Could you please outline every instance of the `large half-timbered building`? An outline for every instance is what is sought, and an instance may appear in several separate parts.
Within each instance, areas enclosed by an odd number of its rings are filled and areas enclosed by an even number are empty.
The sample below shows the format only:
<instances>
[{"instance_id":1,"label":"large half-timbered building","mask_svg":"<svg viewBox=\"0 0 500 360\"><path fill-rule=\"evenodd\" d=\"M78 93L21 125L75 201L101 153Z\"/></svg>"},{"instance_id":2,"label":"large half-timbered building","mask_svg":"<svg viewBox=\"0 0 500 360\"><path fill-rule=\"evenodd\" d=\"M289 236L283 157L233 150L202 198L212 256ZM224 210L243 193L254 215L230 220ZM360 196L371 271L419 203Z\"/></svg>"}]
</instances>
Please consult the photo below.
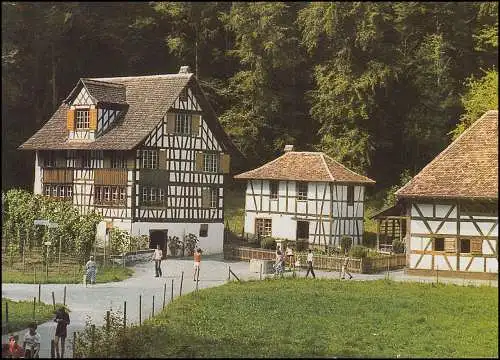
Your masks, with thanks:
<instances>
[{"instance_id":1,"label":"large half-timbered building","mask_svg":"<svg viewBox=\"0 0 500 360\"><path fill-rule=\"evenodd\" d=\"M362 244L365 189L366 185L375 184L373 180L351 171L330 157L320 152L301 152L291 151L293 147L287 146L283 155L272 161L258 168L235 176L234 178L247 180L244 232L252 236L264 237L268 236L306 243L313 247L339 246L341 237L345 235L352 237L354 244Z\"/></svg>"},{"instance_id":2,"label":"large half-timbered building","mask_svg":"<svg viewBox=\"0 0 500 360\"><path fill-rule=\"evenodd\" d=\"M486 278L498 278L498 110L492 110L487 112L471 126L426 166L408 183L396 192L399 202L404 204L408 218L407 235L407 263L408 273L435 275L437 270L441 274L447 276Z\"/></svg>"},{"instance_id":3,"label":"large half-timbered building","mask_svg":"<svg viewBox=\"0 0 500 360\"><path fill-rule=\"evenodd\" d=\"M206 253L222 252L223 236L223 190L224 176L229 170L229 154L237 150L223 130L188 66L182 67L178 74L104 78L82 78L46 124L19 148L36 151L34 193L68 199L84 213L92 209L103 215L104 220L98 227L98 239L104 240L110 227L117 227L136 235L149 235L153 246L159 241L164 247L167 237L194 233L199 237L200 245Z\"/></svg>"}]
</instances>

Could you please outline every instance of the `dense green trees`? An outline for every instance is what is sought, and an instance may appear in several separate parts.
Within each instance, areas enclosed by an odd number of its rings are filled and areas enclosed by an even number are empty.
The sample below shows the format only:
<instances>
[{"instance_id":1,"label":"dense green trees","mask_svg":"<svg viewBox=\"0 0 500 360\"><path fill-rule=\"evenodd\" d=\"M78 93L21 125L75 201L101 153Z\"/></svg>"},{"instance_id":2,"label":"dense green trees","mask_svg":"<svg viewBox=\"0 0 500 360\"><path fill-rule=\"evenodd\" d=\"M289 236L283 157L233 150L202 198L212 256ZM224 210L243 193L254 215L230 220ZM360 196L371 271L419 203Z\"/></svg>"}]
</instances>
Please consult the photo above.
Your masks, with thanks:
<instances>
[{"instance_id":1,"label":"dense green trees","mask_svg":"<svg viewBox=\"0 0 500 360\"><path fill-rule=\"evenodd\" d=\"M217 3L140 3L2 3L2 71L3 188L19 186L31 188L33 155L15 149L44 123L80 77L169 73L176 72L180 65L190 65L197 75L224 127L247 157L246 168L259 165L280 154L285 143L293 143L298 150L322 150L351 167L376 179L380 188L398 184L402 172L414 174L448 144L451 138L462 131L486 109L497 106L498 4L469 2L345 3Z\"/></svg>"}]
</instances>

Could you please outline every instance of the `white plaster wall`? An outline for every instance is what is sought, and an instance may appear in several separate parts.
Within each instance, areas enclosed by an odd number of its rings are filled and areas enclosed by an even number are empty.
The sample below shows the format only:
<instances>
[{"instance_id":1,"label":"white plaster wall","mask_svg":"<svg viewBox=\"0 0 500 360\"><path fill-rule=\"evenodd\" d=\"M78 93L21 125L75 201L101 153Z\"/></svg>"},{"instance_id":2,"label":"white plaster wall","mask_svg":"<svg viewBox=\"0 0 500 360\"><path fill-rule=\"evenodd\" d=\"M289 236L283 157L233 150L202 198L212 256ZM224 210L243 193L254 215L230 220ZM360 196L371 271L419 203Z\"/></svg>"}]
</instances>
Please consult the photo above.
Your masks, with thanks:
<instances>
[{"instance_id":1,"label":"white plaster wall","mask_svg":"<svg viewBox=\"0 0 500 360\"><path fill-rule=\"evenodd\" d=\"M466 222L462 220L460 223L460 235L466 235L477 236L481 236L472 222Z\"/></svg>"},{"instance_id":2,"label":"white plaster wall","mask_svg":"<svg viewBox=\"0 0 500 360\"><path fill-rule=\"evenodd\" d=\"M432 256L430 255L424 255L417 268L416 265L419 260L421 255L419 254L410 254L410 268L413 269L431 269Z\"/></svg>"},{"instance_id":3,"label":"white plaster wall","mask_svg":"<svg viewBox=\"0 0 500 360\"><path fill-rule=\"evenodd\" d=\"M439 217L444 218L448 213L452 205L436 205L436 217ZM452 219L455 218L455 220L457 215L456 208L456 207L455 207L448 216L448 218Z\"/></svg>"},{"instance_id":4,"label":"white plaster wall","mask_svg":"<svg viewBox=\"0 0 500 360\"><path fill-rule=\"evenodd\" d=\"M447 263L444 255L435 255L434 260L434 270L445 270L450 271L450 268ZM448 261L450 264L453 271L457 270L456 269L456 256L447 256Z\"/></svg>"},{"instance_id":5,"label":"white plaster wall","mask_svg":"<svg viewBox=\"0 0 500 360\"><path fill-rule=\"evenodd\" d=\"M470 256L464 256L462 253L459 260L460 264L460 269L461 271L465 271L465 269L471 258ZM469 270L470 272L470 269Z\"/></svg>"},{"instance_id":6,"label":"white plaster wall","mask_svg":"<svg viewBox=\"0 0 500 360\"><path fill-rule=\"evenodd\" d=\"M34 190L34 194L43 194L42 183L42 169L40 166L39 151L35 151L35 163Z\"/></svg>"},{"instance_id":7,"label":"white plaster wall","mask_svg":"<svg viewBox=\"0 0 500 360\"><path fill-rule=\"evenodd\" d=\"M432 217L433 215L433 205L431 204L416 204L424 217ZM416 217L420 216L416 209L415 208L415 204L413 204L412 207L411 211L411 215L412 217Z\"/></svg>"},{"instance_id":8,"label":"white plaster wall","mask_svg":"<svg viewBox=\"0 0 500 360\"><path fill-rule=\"evenodd\" d=\"M498 259L496 258L486 258L486 272L498 273Z\"/></svg>"},{"instance_id":9,"label":"white plaster wall","mask_svg":"<svg viewBox=\"0 0 500 360\"><path fill-rule=\"evenodd\" d=\"M490 239L490 240L483 240L482 245L482 253L485 254L490 255L494 254L493 250L491 250L496 248L496 240L494 240ZM487 242L489 241L489 243ZM491 243L491 247L490 245Z\"/></svg>"},{"instance_id":10,"label":"white plaster wall","mask_svg":"<svg viewBox=\"0 0 500 360\"><path fill-rule=\"evenodd\" d=\"M428 234L429 232L423 221L417 220L413 220L412 218L411 223L411 233L417 233L424 234Z\"/></svg>"},{"instance_id":11,"label":"white plaster wall","mask_svg":"<svg viewBox=\"0 0 500 360\"><path fill-rule=\"evenodd\" d=\"M423 250L430 240L429 238L415 237L412 236L410 240L410 250Z\"/></svg>"},{"instance_id":12,"label":"white plaster wall","mask_svg":"<svg viewBox=\"0 0 500 360\"><path fill-rule=\"evenodd\" d=\"M455 235L457 234L457 223L455 222L445 222L439 231L437 232L438 234Z\"/></svg>"}]
</instances>

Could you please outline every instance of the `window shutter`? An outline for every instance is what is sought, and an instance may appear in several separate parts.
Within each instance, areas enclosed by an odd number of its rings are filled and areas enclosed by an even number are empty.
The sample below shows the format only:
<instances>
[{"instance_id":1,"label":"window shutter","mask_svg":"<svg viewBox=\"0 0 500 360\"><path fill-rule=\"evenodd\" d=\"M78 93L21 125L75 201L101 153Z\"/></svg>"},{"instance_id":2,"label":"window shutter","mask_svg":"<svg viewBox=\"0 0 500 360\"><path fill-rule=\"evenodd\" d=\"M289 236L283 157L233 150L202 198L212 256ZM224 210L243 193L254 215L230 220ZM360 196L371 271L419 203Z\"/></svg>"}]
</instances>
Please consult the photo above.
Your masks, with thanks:
<instances>
[{"instance_id":1,"label":"window shutter","mask_svg":"<svg viewBox=\"0 0 500 360\"><path fill-rule=\"evenodd\" d=\"M199 130L201 122L201 116L197 114L193 114L191 119L192 123L191 124L191 134L192 136L196 136L199 134Z\"/></svg>"},{"instance_id":2,"label":"window shutter","mask_svg":"<svg viewBox=\"0 0 500 360\"><path fill-rule=\"evenodd\" d=\"M477 254L481 254L482 252L482 239L472 239L471 242L471 253Z\"/></svg>"},{"instance_id":3,"label":"window shutter","mask_svg":"<svg viewBox=\"0 0 500 360\"><path fill-rule=\"evenodd\" d=\"M445 238L444 243L445 241L445 252L450 253L456 253L456 238Z\"/></svg>"},{"instance_id":4,"label":"window shutter","mask_svg":"<svg viewBox=\"0 0 500 360\"><path fill-rule=\"evenodd\" d=\"M168 169L167 154L167 150L161 149L160 148L159 155L159 159L158 157L159 163L159 169Z\"/></svg>"},{"instance_id":5,"label":"window shutter","mask_svg":"<svg viewBox=\"0 0 500 360\"><path fill-rule=\"evenodd\" d=\"M97 109L90 109L89 112L89 130L96 130L97 128Z\"/></svg>"},{"instance_id":6,"label":"window shutter","mask_svg":"<svg viewBox=\"0 0 500 360\"><path fill-rule=\"evenodd\" d=\"M74 108L72 111L71 109L67 111L67 129L71 131L74 131L75 129L75 112Z\"/></svg>"},{"instance_id":7,"label":"window shutter","mask_svg":"<svg viewBox=\"0 0 500 360\"><path fill-rule=\"evenodd\" d=\"M198 171L203 171L204 159L204 153L202 152L197 152L195 162L196 162L195 166L195 170Z\"/></svg>"},{"instance_id":8,"label":"window shutter","mask_svg":"<svg viewBox=\"0 0 500 360\"><path fill-rule=\"evenodd\" d=\"M222 154L224 153L220 154L220 168L221 172L225 174L229 173L230 165L230 156L227 154Z\"/></svg>"},{"instance_id":9,"label":"window shutter","mask_svg":"<svg viewBox=\"0 0 500 360\"><path fill-rule=\"evenodd\" d=\"M202 208L209 208L210 206L210 201L211 189L209 188L204 188L202 191Z\"/></svg>"},{"instance_id":10,"label":"window shutter","mask_svg":"<svg viewBox=\"0 0 500 360\"><path fill-rule=\"evenodd\" d=\"M166 121L167 125L167 133L174 133L175 131L175 119L176 117L174 113L167 113L167 117Z\"/></svg>"}]
</instances>

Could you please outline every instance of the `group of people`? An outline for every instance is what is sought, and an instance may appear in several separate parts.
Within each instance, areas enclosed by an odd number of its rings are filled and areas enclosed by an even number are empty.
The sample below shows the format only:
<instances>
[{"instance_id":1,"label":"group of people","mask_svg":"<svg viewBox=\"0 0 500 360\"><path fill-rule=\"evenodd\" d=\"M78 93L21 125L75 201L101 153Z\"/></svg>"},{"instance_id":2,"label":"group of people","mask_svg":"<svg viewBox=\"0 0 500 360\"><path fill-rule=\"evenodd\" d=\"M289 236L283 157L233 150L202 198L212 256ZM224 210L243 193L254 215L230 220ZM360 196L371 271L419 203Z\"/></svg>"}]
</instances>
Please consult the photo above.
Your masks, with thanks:
<instances>
[{"instance_id":1,"label":"group of people","mask_svg":"<svg viewBox=\"0 0 500 360\"><path fill-rule=\"evenodd\" d=\"M276 252L276 258L274 266L275 274L282 276L285 269L286 262L285 261L285 256L278 245ZM314 279L315 277L313 262L313 254L312 249L309 249L307 256L307 264L306 279L310 273ZM346 274L350 278L348 279L352 279L353 275L349 272L348 267L350 259L348 256L345 256L343 261L340 275L341 279L345 279ZM288 259L290 268L295 268L295 266L300 266L300 261L294 262L294 256L292 247L287 246L286 251L286 256Z\"/></svg>"},{"instance_id":2,"label":"group of people","mask_svg":"<svg viewBox=\"0 0 500 360\"><path fill-rule=\"evenodd\" d=\"M28 330L24 336L23 346L20 346L17 342L17 337L13 335L10 335L8 344L4 345L2 351L2 358L39 358L40 347L41 341L41 337L37 330L37 326L36 322L32 322L29 326ZM54 322L57 323L54 340L53 341L55 354L57 358L63 358L65 351L65 342L67 335L67 327L70 323L69 315L65 308L61 307L55 312Z\"/></svg>"},{"instance_id":3,"label":"group of people","mask_svg":"<svg viewBox=\"0 0 500 360\"><path fill-rule=\"evenodd\" d=\"M161 262L163 258L163 252L158 244L153 254L152 258L155 262L155 277L162 277ZM199 277L201 258L202 251L201 248L197 248L194 253L193 258L194 256L193 275L193 281L196 281Z\"/></svg>"}]
</instances>

